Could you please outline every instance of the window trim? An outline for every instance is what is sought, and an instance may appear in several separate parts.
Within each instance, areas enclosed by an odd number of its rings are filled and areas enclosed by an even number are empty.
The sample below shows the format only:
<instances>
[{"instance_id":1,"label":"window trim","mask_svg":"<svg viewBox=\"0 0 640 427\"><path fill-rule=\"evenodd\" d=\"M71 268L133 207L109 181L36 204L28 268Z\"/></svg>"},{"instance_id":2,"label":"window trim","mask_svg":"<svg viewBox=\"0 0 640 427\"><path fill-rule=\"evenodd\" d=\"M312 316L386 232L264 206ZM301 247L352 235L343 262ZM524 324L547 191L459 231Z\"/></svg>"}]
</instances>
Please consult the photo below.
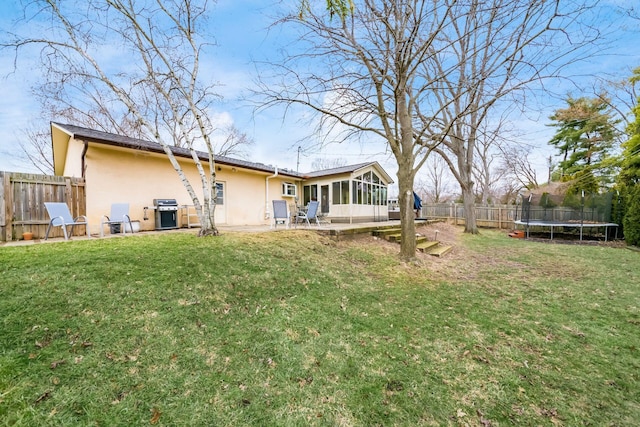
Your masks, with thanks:
<instances>
[{"instance_id":1,"label":"window trim","mask_svg":"<svg viewBox=\"0 0 640 427\"><path fill-rule=\"evenodd\" d=\"M285 197L297 197L297 185L294 184L289 182L283 182L282 185L282 196Z\"/></svg>"}]
</instances>

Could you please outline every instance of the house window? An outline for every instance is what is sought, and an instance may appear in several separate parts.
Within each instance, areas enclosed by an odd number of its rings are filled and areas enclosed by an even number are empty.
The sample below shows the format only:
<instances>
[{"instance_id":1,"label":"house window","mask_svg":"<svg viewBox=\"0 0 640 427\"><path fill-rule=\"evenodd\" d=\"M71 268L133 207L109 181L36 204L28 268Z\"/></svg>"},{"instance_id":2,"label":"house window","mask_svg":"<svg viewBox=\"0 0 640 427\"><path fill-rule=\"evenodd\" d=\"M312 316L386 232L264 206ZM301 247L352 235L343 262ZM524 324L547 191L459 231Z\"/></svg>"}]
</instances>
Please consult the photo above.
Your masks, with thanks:
<instances>
[{"instance_id":1,"label":"house window","mask_svg":"<svg viewBox=\"0 0 640 427\"><path fill-rule=\"evenodd\" d=\"M303 203L305 206L311 201L317 201L318 199L318 186L316 185L306 185L304 186L303 187Z\"/></svg>"},{"instance_id":2,"label":"house window","mask_svg":"<svg viewBox=\"0 0 640 427\"><path fill-rule=\"evenodd\" d=\"M224 205L224 183L220 182L216 182L216 197L215 204L218 205Z\"/></svg>"},{"instance_id":3,"label":"house window","mask_svg":"<svg viewBox=\"0 0 640 427\"><path fill-rule=\"evenodd\" d=\"M295 197L297 194L296 187L297 189L296 185L291 183L286 182L282 184L282 195L288 197Z\"/></svg>"},{"instance_id":4,"label":"house window","mask_svg":"<svg viewBox=\"0 0 640 427\"><path fill-rule=\"evenodd\" d=\"M332 202L334 205L343 204L349 204L349 180L344 180L342 181L337 181L332 183Z\"/></svg>"},{"instance_id":5,"label":"house window","mask_svg":"<svg viewBox=\"0 0 640 427\"><path fill-rule=\"evenodd\" d=\"M369 205L387 205L387 186L383 184L383 182L374 172L370 171L354 178L352 185L352 201L354 204Z\"/></svg>"}]
</instances>

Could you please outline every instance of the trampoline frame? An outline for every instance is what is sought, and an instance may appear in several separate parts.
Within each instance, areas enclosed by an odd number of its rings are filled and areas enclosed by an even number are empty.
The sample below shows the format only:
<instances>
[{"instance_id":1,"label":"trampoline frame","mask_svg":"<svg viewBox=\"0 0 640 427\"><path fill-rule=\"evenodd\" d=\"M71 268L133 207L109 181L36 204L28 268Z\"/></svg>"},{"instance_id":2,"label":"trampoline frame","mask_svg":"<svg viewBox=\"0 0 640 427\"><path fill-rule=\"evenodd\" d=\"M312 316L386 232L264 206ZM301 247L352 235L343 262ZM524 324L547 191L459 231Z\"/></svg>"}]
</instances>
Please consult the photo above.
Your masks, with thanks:
<instances>
[{"instance_id":1,"label":"trampoline frame","mask_svg":"<svg viewBox=\"0 0 640 427\"><path fill-rule=\"evenodd\" d=\"M542 227L550 227L550 239L553 240L553 231L554 227L571 227L580 229L580 241L583 241L583 228L590 228L605 227L605 242L608 238L608 227L618 227L618 224L614 223L594 222L586 222L582 221L570 222L535 220L530 220L526 221L522 220L515 220L514 225L523 225L525 228L526 238L529 238L529 228L533 226Z\"/></svg>"}]
</instances>

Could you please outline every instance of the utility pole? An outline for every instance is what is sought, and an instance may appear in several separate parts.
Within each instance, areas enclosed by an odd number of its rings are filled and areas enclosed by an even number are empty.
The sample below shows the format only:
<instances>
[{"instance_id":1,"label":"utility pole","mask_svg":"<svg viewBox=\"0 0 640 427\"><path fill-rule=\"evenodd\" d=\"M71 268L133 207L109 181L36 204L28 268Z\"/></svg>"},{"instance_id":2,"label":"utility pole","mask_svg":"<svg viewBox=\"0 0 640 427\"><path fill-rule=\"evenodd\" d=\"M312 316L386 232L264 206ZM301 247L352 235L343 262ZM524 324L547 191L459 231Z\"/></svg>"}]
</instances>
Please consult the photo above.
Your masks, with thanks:
<instances>
[{"instance_id":1,"label":"utility pole","mask_svg":"<svg viewBox=\"0 0 640 427\"><path fill-rule=\"evenodd\" d=\"M299 173L300 155L301 150L301 146L298 146L297 158L297 162L296 173Z\"/></svg>"}]
</instances>

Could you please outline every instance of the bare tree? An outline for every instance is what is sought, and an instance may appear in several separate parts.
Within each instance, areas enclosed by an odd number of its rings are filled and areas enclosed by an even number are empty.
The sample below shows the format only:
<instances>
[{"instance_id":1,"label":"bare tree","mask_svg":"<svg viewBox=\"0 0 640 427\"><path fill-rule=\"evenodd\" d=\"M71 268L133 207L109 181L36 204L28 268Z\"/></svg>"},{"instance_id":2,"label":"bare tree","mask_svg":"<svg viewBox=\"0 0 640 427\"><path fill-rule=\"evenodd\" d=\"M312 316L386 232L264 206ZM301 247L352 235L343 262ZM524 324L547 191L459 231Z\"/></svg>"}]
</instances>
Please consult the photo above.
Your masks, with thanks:
<instances>
[{"instance_id":1,"label":"bare tree","mask_svg":"<svg viewBox=\"0 0 640 427\"><path fill-rule=\"evenodd\" d=\"M248 151L255 143L253 139L239 129L234 125L229 125L219 131L222 133L221 140L216 146L216 156L231 156L243 158L248 158L250 153Z\"/></svg>"},{"instance_id":2,"label":"bare tree","mask_svg":"<svg viewBox=\"0 0 640 427\"><path fill-rule=\"evenodd\" d=\"M445 136L442 144L432 147L446 159L461 188L466 220L465 232L477 233L474 205L475 197L473 166L482 127L491 117L517 105L519 94L524 94L529 87L557 74L563 67L580 59L579 55L598 34L580 26L580 20L588 16L588 7L576 2L569 4L559 1L532 2L527 0L451 1L451 22L440 34L448 48L436 53L427 64L426 74L443 76L437 85L433 86L433 98L437 105L443 106L436 113L440 130L433 126L431 131ZM432 109L421 113L425 122L432 123Z\"/></svg>"},{"instance_id":3,"label":"bare tree","mask_svg":"<svg viewBox=\"0 0 640 427\"><path fill-rule=\"evenodd\" d=\"M495 199L496 191L496 187L506 174L504 170L498 166L501 156L499 147L506 143L502 135L504 124L492 125L488 123L483 123L481 129L478 133L477 141L475 148L474 161L472 171L474 179L478 184L476 188L477 199L483 204L487 204L490 199Z\"/></svg>"},{"instance_id":4,"label":"bare tree","mask_svg":"<svg viewBox=\"0 0 640 427\"><path fill-rule=\"evenodd\" d=\"M265 105L284 104L290 109L300 105L322 114L317 130L326 135L328 130L344 129L343 139L365 133L387 144L398 165L398 180L402 227L401 256L406 259L415 256L414 224L411 207L412 189L415 175L432 151L437 151L447 162L462 189L467 219L466 232L477 232L473 206L475 193L472 169L478 128L497 108L504 108L508 97L558 70L560 66L576 60L575 51L586 44L585 33L569 37L568 31L575 29L584 7L576 3L565 5L558 1L532 2L528 0L446 0L442 1L402 0L389 1L363 0L353 2L353 7L338 20L325 10L326 2L306 3L306 11L285 16L279 22L296 26L300 31L299 51L288 52L284 62L278 66L279 85L275 80L263 80L261 88L266 97Z\"/></svg>"},{"instance_id":5,"label":"bare tree","mask_svg":"<svg viewBox=\"0 0 640 427\"><path fill-rule=\"evenodd\" d=\"M200 235L218 235L214 217L216 188L215 158L210 133L214 127L209 119L208 110L216 97L211 86L203 85L200 74L201 54L208 48L202 36L208 12L207 2L193 2L189 0L89 0L78 1L32 0L25 10L25 28L32 30L31 35L11 34L12 39L1 46L14 48L17 56L30 46L40 46L40 56L46 72L62 81L70 80L81 86L92 85L100 89L99 93L110 93L122 109L131 115L146 134L161 145L191 198L198 214L201 226ZM172 146L188 147L193 162L199 173L202 196L198 195L173 153ZM128 57L118 70L113 70L109 55L111 46L118 46L119 54L125 53ZM208 156L207 163L202 162L196 150L197 144L204 144ZM41 31L33 32L33 23L42 24Z\"/></svg>"},{"instance_id":6,"label":"bare tree","mask_svg":"<svg viewBox=\"0 0 640 427\"><path fill-rule=\"evenodd\" d=\"M343 158L316 158L312 163L311 167L312 171L316 171L337 168L342 167L347 165L347 161Z\"/></svg>"},{"instance_id":7,"label":"bare tree","mask_svg":"<svg viewBox=\"0 0 640 427\"><path fill-rule=\"evenodd\" d=\"M282 63L274 64L275 72L273 79L265 78L266 73L261 73L260 91L265 98L264 106L285 104L290 108L301 106L320 113L320 119L316 129L319 135L340 134L343 140L364 133L376 140L386 142L398 165L398 184L402 234L400 254L403 259L415 258L415 228L413 206L413 186L415 174L426 161L429 151L421 141L428 133L428 128L416 120L417 104L426 98L434 79L424 74L422 64L432 56L431 50L440 50L435 45L435 37L449 21L450 5L419 0L386 2L366 0L354 3L355 7L341 19L334 19L319 2L308 4L302 18L298 12L283 17L280 22L296 26L301 30L300 43L306 45L298 52L286 53Z\"/></svg>"},{"instance_id":8,"label":"bare tree","mask_svg":"<svg viewBox=\"0 0 640 427\"><path fill-rule=\"evenodd\" d=\"M496 202L503 204L514 204L516 201L518 196L522 190L522 188L518 182L512 180L504 179L497 185L496 192Z\"/></svg>"},{"instance_id":9,"label":"bare tree","mask_svg":"<svg viewBox=\"0 0 640 427\"><path fill-rule=\"evenodd\" d=\"M61 121L102 131L115 133L141 139L152 139L152 136L145 134L144 129L134 117L129 112L123 116L120 109L109 96L108 92L104 90L100 91L90 85L79 87L73 83L73 78L65 81L42 81L33 87L31 91L34 96L40 103L40 118L19 131L22 136L20 144L21 156L25 161L32 164L41 172L45 174L50 174L54 173L49 122L54 121ZM52 73L48 73L49 77L53 77Z\"/></svg>"},{"instance_id":10,"label":"bare tree","mask_svg":"<svg viewBox=\"0 0 640 427\"><path fill-rule=\"evenodd\" d=\"M134 138L145 139L153 139L153 135L148 133L131 111L123 106L110 89L104 85L97 82L89 81L82 75L61 73L57 66L53 67L54 62L49 60L43 64L44 78L34 85L31 89L32 96L40 103L41 116L45 122L54 121L62 121L100 131L116 133Z\"/></svg>"},{"instance_id":11,"label":"bare tree","mask_svg":"<svg viewBox=\"0 0 640 427\"><path fill-rule=\"evenodd\" d=\"M21 152L19 156L27 162L34 166L43 174L53 174L54 170L51 141L51 136L50 129L32 123L28 128L22 129L23 140L19 143Z\"/></svg>"},{"instance_id":12,"label":"bare tree","mask_svg":"<svg viewBox=\"0 0 640 427\"><path fill-rule=\"evenodd\" d=\"M518 191L524 188L530 189L534 189L539 187L536 170L530 163L529 158L532 150L531 147L521 146L511 144L500 147L502 152L502 161L499 167L507 179L516 184L508 186L514 188Z\"/></svg>"},{"instance_id":13,"label":"bare tree","mask_svg":"<svg viewBox=\"0 0 640 427\"><path fill-rule=\"evenodd\" d=\"M416 178L415 187L421 194L425 195L427 200L432 203L440 203L447 202L453 193L452 188L452 182L453 178L449 172L447 165L440 156L434 155L429 157L419 174Z\"/></svg>"},{"instance_id":14,"label":"bare tree","mask_svg":"<svg viewBox=\"0 0 640 427\"><path fill-rule=\"evenodd\" d=\"M32 91L41 104L41 116L40 123L48 123L52 121L60 121L106 132L114 133L140 139L154 139L129 111L122 111L105 93L90 87L77 87L72 84L63 85L58 82L43 82L34 87ZM33 124L21 131L24 141L20 144L23 158L44 173L53 173L50 128ZM231 123L220 129L213 129L211 136L215 143L215 156L231 156L248 159L250 146L254 145L254 140ZM184 140L168 141L176 143L178 147L184 146ZM205 145L199 144L193 148L206 149ZM83 95L73 97L69 92Z\"/></svg>"}]
</instances>

